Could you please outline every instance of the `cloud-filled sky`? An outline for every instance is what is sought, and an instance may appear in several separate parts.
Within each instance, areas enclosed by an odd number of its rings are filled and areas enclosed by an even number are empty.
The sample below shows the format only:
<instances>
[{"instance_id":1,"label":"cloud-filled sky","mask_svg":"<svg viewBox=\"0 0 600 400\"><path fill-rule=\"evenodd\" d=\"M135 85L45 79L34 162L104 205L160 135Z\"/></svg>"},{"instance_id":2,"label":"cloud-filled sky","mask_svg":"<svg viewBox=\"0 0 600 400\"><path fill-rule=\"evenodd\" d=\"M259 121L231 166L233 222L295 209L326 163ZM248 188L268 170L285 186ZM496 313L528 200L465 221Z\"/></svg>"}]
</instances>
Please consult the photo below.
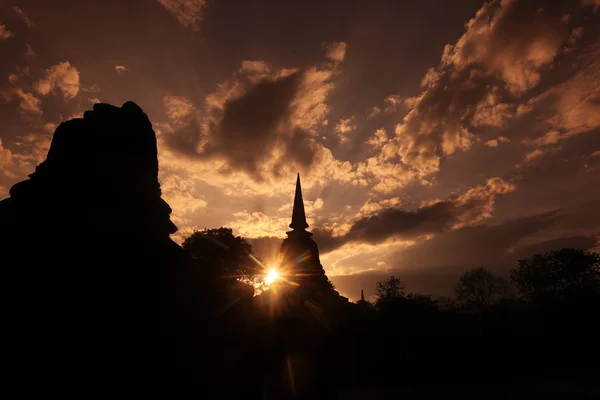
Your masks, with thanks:
<instances>
[{"instance_id":1,"label":"cloud-filled sky","mask_svg":"<svg viewBox=\"0 0 600 400\"><path fill-rule=\"evenodd\" d=\"M409 289L435 293L447 292L456 276L469 267L486 266L504 274L518 258L557 246L600 249L600 0L419 1L363 0L348 2L313 0L201 0L89 1L57 0L52 2L17 0L0 4L0 198L7 197L10 186L26 177L45 156L55 127L63 121L77 117L99 101L119 105L131 99L148 113L158 137L161 186L180 231L172 237L178 241L196 229L230 226L238 234L252 239L255 250L266 258L278 247L290 221L296 171L301 173L308 222L320 249L323 266L342 294L355 299L363 286L368 296L377 278L392 273L405 278Z\"/></svg>"}]
</instances>

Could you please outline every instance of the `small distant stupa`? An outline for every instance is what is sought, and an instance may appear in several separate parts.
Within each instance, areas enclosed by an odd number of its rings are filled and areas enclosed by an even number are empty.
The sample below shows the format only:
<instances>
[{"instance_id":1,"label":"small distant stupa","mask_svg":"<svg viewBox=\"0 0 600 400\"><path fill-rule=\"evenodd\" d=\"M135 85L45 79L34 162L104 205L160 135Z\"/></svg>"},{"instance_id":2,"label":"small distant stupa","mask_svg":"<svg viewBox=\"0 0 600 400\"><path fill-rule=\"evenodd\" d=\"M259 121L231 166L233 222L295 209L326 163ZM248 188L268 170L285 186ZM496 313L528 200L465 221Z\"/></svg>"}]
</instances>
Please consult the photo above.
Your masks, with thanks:
<instances>
[{"instance_id":1,"label":"small distant stupa","mask_svg":"<svg viewBox=\"0 0 600 400\"><path fill-rule=\"evenodd\" d=\"M370 304L365 300L364 293L363 289L361 289L361 299L355 303L361 306L367 306Z\"/></svg>"},{"instance_id":2,"label":"small distant stupa","mask_svg":"<svg viewBox=\"0 0 600 400\"><path fill-rule=\"evenodd\" d=\"M288 237L283 242L280 249L280 259L281 267L290 278L290 280L298 284L301 291L305 291L332 292L336 294L331 285L320 262L319 256L318 245L311 239L312 234L305 229L309 227L306 217L301 188L300 176L298 173L292 216L292 220L289 226L293 230L286 233Z\"/></svg>"}]
</instances>

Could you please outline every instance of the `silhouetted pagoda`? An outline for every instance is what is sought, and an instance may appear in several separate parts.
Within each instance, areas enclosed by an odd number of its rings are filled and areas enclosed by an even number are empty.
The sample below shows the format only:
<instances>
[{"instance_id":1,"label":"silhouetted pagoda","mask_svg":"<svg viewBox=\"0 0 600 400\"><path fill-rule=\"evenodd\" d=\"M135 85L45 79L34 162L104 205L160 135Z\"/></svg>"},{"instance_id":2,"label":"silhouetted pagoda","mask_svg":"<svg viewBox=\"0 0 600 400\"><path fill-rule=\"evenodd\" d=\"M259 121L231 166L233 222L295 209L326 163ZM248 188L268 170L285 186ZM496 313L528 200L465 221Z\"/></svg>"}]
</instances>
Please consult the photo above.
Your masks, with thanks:
<instances>
[{"instance_id":1,"label":"silhouetted pagoda","mask_svg":"<svg viewBox=\"0 0 600 400\"><path fill-rule=\"evenodd\" d=\"M255 297L253 301L258 329L257 336L263 339L258 354L267 354L271 361L267 368L268 394L265 398L328 398L325 389L330 383L330 368L332 361L339 360L341 356L333 345L339 341L346 329L346 321L351 307L347 298L340 296L328 279L320 262L318 247L307 230L308 226L303 202L300 179L298 174L290 230L279 249L279 272L282 278L275 283L271 289ZM293 373L293 380L287 377Z\"/></svg>"},{"instance_id":2,"label":"silhouetted pagoda","mask_svg":"<svg viewBox=\"0 0 600 400\"><path fill-rule=\"evenodd\" d=\"M314 295L317 294L334 294L340 296L334 290L326 275L319 258L319 253L317 244L311 239L312 233L305 230L309 226L306 220L305 210L303 202L300 179L298 173L292 216L292 220L289 226L293 230L286 233L288 237L283 242L280 249L280 264L283 271L289 278L288 280L299 285L298 290L302 293Z\"/></svg>"},{"instance_id":3,"label":"silhouetted pagoda","mask_svg":"<svg viewBox=\"0 0 600 400\"><path fill-rule=\"evenodd\" d=\"M355 303L361 306L369 306L369 303L365 300L364 293L363 289L361 289L361 296L360 300Z\"/></svg>"}]
</instances>

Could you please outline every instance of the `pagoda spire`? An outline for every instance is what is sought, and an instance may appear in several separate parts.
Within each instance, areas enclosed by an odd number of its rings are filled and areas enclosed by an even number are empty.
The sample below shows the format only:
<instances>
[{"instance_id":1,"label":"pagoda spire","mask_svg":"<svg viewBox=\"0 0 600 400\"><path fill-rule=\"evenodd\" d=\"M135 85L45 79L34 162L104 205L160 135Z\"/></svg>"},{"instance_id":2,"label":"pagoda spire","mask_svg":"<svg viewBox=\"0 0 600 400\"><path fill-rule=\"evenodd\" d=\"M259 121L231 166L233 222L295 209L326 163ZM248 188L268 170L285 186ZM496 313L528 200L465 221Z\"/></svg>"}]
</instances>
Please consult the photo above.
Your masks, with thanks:
<instances>
[{"instance_id":1,"label":"pagoda spire","mask_svg":"<svg viewBox=\"0 0 600 400\"><path fill-rule=\"evenodd\" d=\"M363 301L365 301L363 289L361 289L361 301L365 302Z\"/></svg>"},{"instance_id":2,"label":"pagoda spire","mask_svg":"<svg viewBox=\"0 0 600 400\"><path fill-rule=\"evenodd\" d=\"M295 196L294 200L292 218L291 224L288 226L295 231L304 231L309 226L306 221L306 218L301 189L300 176L298 172L297 179Z\"/></svg>"}]
</instances>

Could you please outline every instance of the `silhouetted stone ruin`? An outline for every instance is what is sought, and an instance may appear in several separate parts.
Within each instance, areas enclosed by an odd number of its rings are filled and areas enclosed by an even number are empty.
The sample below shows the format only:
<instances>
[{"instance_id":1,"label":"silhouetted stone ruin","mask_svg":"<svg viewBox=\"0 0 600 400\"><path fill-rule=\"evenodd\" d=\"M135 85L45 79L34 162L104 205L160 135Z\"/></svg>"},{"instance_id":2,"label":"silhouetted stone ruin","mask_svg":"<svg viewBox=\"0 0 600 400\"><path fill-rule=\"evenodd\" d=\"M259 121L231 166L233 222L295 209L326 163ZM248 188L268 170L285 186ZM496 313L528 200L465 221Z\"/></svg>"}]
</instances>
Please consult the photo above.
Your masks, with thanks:
<instances>
[{"instance_id":1,"label":"silhouetted stone ruin","mask_svg":"<svg viewBox=\"0 0 600 400\"><path fill-rule=\"evenodd\" d=\"M56 130L47 157L25 181L15 184L10 191L10 197L0 202L0 248L3 260L5 292L12 303L6 327L19 353L14 360L14 369L34 358L46 372L43 377L49 381L65 376L81 384L127 382L132 385L136 378L145 380L174 365L178 346L190 353L191 334L198 323L186 316L198 311L200 289L192 275L198 273L190 267L190 258L168 235L178 230L170 219L171 208L162 198L159 184L156 136L146 115L135 103L127 102L121 108L106 104L97 104L81 118L62 123Z\"/></svg>"},{"instance_id":2,"label":"silhouetted stone ruin","mask_svg":"<svg viewBox=\"0 0 600 400\"><path fill-rule=\"evenodd\" d=\"M96 104L92 111L86 111L83 118L75 119L62 123L56 130L46 160L39 165L29 179L13 186L10 191L10 198L0 202L1 230L9 230L16 236L22 231L26 236L30 230L39 228L82 233L90 229L110 235L142 235L165 239L178 228L169 220L171 209L162 198L158 178L158 167L156 138L150 122L142 110L134 102L127 102L120 108L106 104Z\"/></svg>"}]
</instances>

